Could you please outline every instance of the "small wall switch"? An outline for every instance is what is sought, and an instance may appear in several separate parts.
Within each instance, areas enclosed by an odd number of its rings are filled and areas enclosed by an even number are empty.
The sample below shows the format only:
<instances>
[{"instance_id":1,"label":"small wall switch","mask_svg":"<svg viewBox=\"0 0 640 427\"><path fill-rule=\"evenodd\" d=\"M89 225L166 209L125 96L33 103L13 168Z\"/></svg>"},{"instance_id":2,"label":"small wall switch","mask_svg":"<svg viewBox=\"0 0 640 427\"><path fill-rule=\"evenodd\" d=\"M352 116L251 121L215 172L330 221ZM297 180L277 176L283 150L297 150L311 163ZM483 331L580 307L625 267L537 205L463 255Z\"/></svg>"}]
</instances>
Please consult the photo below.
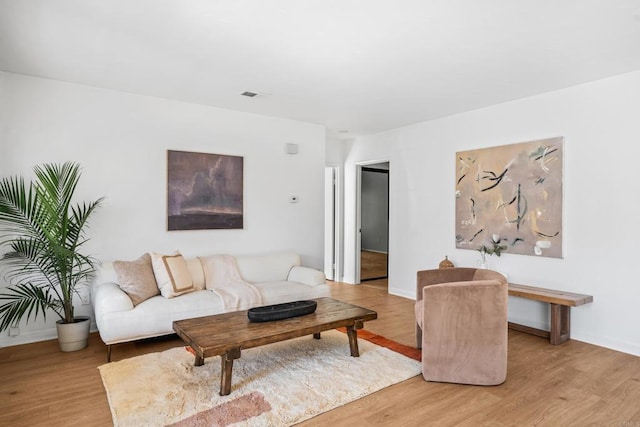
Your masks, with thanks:
<instances>
[{"instance_id":1,"label":"small wall switch","mask_svg":"<svg viewBox=\"0 0 640 427\"><path fill-rule=\"evenodd\" d=\"M291 143L287 143L286 145L285 143L285 151L287 154L294 155L298 153L298 144Z\"/></svg>"},{"instance_id":2,"label":"small wall switch","mask_svg":"<svg viewBox=\"0 0 640 427\"><path fill-rule=\"evenodd\" d=\"M81 301L82 305L89 305L90 303L90 296L88 291L84 290L78 292L78 295Z\"/></svg>"},{"instance_id":3,"label":"small wall switch","mask_svg":"<svg viewBox=\"0 0 640 427\"><path fill-rule=\"evenodd\" d=\"M8 333L9 336L11 337L15 337L19 335L20 334L20 330L19 327L10 327Z\"/></svg>"},{"instance_id":4,"label":"small wall switch","mask_svg":"<svg viewBox=\"0 0 640 427\"><path fill-rule=\"evenodd\" d=\"M292 203L297 203L298 201L298 196L290 196L289 198L289 202Z\"/></svg>"}]
</instances>

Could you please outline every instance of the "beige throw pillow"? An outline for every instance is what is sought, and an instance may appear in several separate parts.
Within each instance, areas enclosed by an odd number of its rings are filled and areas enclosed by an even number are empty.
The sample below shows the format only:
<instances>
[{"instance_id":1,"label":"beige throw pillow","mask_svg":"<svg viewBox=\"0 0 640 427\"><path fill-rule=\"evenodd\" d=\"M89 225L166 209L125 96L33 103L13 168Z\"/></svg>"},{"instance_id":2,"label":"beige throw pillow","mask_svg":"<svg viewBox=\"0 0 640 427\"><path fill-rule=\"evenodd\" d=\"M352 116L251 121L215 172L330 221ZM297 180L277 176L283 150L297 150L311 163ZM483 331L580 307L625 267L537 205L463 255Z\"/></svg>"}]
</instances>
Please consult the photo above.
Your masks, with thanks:
<instances>
[{"instance_id":1,"label":"beige throw pillow","mask_svg":"<svg viewBox=\"0 0 640 427\"><path fill-rule=\"evenodd\" d=\"M187 264L181 253L177 252L172 255L164 255L152 252L151 255L153 271L157 285L162 295L166 298L172 298L195 290Z\"/></svg>"},{"instance_id":2,"label":"beige throw pillow","mask_svg":"<svg viewBox=\"0 0 640 427\"><path fill-rule=\"evenodd\" d=\"M119 286L130 298L134 306L156 295L160 294L153 271L150 254L146 254L133 261L114 261L113 266L118 278Z\"/></svg>"}]
</instances>

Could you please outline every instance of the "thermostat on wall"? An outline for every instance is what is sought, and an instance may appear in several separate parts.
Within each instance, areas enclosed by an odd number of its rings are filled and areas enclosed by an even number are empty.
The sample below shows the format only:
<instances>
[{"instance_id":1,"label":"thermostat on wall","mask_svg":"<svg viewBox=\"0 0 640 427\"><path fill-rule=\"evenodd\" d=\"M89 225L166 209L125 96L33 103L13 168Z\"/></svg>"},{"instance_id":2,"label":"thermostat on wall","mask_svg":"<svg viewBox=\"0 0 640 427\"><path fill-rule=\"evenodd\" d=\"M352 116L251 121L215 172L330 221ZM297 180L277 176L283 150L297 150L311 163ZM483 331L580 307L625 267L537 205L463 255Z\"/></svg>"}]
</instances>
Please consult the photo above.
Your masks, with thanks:
<instances>
[{"instance_id":1,"label":"thermostat on wall","mask_svg":"<svg viewBox=\"0 0 640 427\"><path fill-rule=\"evenodd\" d=\"M289 143L285 144L285 150L287 154L297 154L298 152L298 144L292 143Z\"/></svg>"}]
</instances>

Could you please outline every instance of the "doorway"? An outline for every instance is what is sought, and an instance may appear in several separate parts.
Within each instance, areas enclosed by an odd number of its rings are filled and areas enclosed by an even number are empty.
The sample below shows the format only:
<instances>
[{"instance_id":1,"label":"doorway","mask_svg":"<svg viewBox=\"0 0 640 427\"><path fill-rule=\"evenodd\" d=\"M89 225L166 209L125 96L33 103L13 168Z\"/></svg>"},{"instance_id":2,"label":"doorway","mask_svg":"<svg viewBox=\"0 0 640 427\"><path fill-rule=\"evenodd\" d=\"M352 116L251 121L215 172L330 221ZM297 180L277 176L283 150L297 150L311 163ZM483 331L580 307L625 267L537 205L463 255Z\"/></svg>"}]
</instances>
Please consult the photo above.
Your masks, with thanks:
<instances>
[{"instance_id":1,"label":"doorway","mask_svg":"<svg viewBox=\"0 0 640 427\"><path fill-rule=\"evenodd\" d=\"M389 162L382 162L360 166L359 170L360 178L359 192L360 242L360 282L365 284L387 287L388 283L389 213Z\"/></svg>"}]
</instances>

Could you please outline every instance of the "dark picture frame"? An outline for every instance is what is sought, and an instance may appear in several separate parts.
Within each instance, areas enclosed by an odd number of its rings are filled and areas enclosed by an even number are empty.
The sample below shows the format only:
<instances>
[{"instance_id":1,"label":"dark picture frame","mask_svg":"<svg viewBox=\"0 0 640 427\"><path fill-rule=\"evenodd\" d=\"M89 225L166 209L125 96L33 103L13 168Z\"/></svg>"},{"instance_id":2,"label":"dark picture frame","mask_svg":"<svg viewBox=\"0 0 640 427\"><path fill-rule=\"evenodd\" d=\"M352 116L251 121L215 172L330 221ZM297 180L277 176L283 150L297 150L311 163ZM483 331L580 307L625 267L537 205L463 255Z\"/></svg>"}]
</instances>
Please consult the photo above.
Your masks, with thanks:
<instances>
[{"instance_id":1,"label":"dark picture frame","mask_svg":"<svg viewBox=\"0 0 640 427\"><path fill-rule=\"evenodd\" d=\"M239 156L168 150L167 155L167 227L168 231L185 230L226 229L243 229L243 157Z\"/></svg>"}]
</instances>

